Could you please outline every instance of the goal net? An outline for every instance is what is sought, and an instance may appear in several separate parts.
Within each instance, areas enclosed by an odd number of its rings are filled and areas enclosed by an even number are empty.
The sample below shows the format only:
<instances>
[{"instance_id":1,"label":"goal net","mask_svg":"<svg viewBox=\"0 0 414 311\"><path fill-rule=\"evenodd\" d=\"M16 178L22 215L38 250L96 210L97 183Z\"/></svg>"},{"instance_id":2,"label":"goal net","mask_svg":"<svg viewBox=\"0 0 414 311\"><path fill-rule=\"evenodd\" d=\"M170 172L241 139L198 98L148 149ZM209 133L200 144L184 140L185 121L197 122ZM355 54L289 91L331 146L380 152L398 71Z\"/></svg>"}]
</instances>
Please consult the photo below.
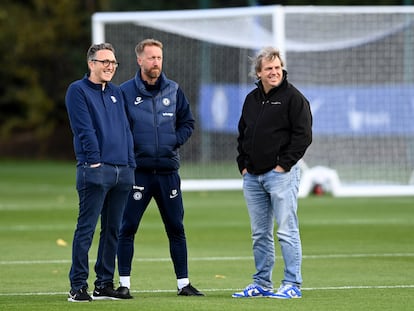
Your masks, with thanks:
<instances>
[{"instance_id":1,"label":"goal net","mask_svg":"<svg viewBox=\"0 0 414 311\"><path fill-rule=\"evenodd\" d=\"M235 160L236 152L237 124L245 95L254 87L254 82L248 75L250 70L249 57L265 46L274 46L280 49L286 64L289 80L299 88L310 101L314 119L312 144L301 163L303 169L301 195L307 195L315 184L321 184L335 195L414 195L414 46L414 8L409 6L273 6L237 8L171 11L123 12L96 13L92 17L93 42L110 42L115 46L120 66L114 79L114 83L120 83L134 76L137 68L134 46L143 38L156 38L164 43L164 73L180 84L189 99L196 121L196 130L187 144L181 148L183 189L237 189L242 186Z\"/></svg>"}]
</instances>

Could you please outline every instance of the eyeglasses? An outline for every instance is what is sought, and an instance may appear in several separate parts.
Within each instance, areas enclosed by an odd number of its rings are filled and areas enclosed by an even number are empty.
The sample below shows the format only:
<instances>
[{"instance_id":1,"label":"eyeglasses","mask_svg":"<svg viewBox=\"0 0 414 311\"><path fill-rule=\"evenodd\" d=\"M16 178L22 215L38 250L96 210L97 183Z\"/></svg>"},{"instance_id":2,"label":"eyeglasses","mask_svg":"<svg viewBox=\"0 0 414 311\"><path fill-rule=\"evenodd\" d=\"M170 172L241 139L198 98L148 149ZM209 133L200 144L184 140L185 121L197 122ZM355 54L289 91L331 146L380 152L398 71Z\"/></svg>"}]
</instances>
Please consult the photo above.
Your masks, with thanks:
<instances>
[{"instance_id":1,"label":"eyeglasses","mask_svg":"<svg viewBox=\"0 0 414 311\"><path fill-rule=\"evenodd\" d=\"M110 64L112 64L114 68L117 68L119 65L119 63L115 61L111 61L107 59L103 60L93 59L90 61L98 62L102 63L104 67L109 67Z\"/></svg>"}]
</instances>

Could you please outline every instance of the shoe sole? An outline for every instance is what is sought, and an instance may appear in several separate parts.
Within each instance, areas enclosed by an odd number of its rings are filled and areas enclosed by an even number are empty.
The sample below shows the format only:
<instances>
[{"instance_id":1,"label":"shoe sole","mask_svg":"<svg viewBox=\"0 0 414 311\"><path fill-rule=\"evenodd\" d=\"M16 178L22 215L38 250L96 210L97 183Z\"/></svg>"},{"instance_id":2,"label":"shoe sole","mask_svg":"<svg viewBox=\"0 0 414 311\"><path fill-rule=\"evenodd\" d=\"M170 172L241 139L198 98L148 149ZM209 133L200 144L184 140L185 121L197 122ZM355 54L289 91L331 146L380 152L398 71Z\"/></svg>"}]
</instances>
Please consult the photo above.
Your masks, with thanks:
<instances>
[{"instance_id":1,"label":"shoe sole","mask_svg":"<svg viewBox=\"0 0 414 311\"><path fill-rule=\"evenodd\" d=\"M74 302L76 303L81 302L79 303L86 302L91 302L91 300L77 300L72 298L68 298L67 301L70 302Z\"/></svg>"},{"instance_id":2,"label":"shoe sole","mask_svg":"<svg viewBox=\"0 0 414 311\"><path fill-rule=\"evenodd\" d=\"M92 296L92 299L95 300L121 300L121 298L114 297L108 296Z\"/></svg>"},{"instance_id":3,"label":"shoe sole","mask_svg":"<svg viewBox=\"0 0 414 311\"><path fill-rule=\"evenodd\" d=\"M201 297L206 295L203 294L177 294L177 296L180 296L187 297L185 296L190 297Z\"/></svg>"},{"instance_id":4,"label":"shoe sole","mask_svg":"<svg viewBox=\"0 0 414 311\"><path fill-rule=\"evenodd\" d=\"M256 296L233 296L233 295L230 297L235 298L254 298L252 299L257 298L275 298L277 297L269 296L262 296L264 295Z\"/></svg>"},{"instance_id":5,"label":"shoe sole","mask_svg":"<svg viewBox=\"0 0 414 311\"><path fill-rule=\"evenodd\" d=\"M238 296L232 295L232 298L277 298L271 295L264 295L248 296Z\"/></svg>"},{"instance_id":6,"label":"shoe sole","mask_svg":"<svg viewBox=\"0 0 414 311\"><path fill-rule=\"evenodd\" d=\"M300 299L303 297L299 296L292 296L294 297L288 296L289 297L285 296L269 296L270 298L281 299Z\"/></svg>"}]
</instances>

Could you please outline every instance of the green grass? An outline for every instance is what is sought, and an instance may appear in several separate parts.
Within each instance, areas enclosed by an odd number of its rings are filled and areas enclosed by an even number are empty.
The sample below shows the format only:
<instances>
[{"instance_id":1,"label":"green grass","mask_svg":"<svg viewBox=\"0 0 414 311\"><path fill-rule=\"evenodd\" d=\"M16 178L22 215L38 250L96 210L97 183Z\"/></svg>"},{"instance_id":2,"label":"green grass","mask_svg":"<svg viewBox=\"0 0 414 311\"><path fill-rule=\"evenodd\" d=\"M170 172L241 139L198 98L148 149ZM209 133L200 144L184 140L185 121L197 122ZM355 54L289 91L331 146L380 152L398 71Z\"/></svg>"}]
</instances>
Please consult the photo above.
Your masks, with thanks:
<instances>
[{"instance_id":1,"label":"green grass","mask_svg":"<svg viewBox=\"0 0 414 311\"><path fill-rule=\"evenodd\" d=\"M206 293L206 297L176 297L176 285L164 230L156 207L153 203L144 217L141 229L136 239L136 253L133 266L132 287L135 299L127 301L104 301L85 304L71 304L66 301L71 253L70 245L77 217L77 195L75 189L75 168L73 163L59 162L28 162L0 161L0 310L7 310L170 310L319 310L411 310L414 305L414 201L412 197L374 198L351 198L311 197L300 200L299 213L303 246L303 299L284 301L269 299L233 299L230 294L250 283L254 268L251 250L249 221L241 191L215 192L184 192L186 210L185 221L188 241L190 278L194 285ZM278 255L273 277L276 287L282 277L282 261ZM90 288L94 280L93 263L96 256L97 244L95 239L90 255L91 261ZM57 246L57 239L68 241L68 246Z\"/></svg>"}]
</instances>

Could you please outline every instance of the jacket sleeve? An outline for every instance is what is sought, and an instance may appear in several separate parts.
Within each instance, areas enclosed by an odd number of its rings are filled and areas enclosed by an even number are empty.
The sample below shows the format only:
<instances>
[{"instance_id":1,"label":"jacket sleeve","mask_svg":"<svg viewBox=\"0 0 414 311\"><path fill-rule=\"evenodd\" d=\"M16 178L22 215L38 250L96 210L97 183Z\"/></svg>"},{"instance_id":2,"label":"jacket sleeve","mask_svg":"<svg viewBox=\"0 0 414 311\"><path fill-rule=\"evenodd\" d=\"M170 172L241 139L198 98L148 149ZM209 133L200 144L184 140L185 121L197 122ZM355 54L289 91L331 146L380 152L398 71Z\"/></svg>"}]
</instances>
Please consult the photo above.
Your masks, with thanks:
<instances>
[{"instance_id":1,"label":"jacket sleeve","mask_svg":"<svg viewBox=\"0 0 414 311\"><path fill-rule=\"evenodd\" d=\"M246 168L245 159L246 159L246 155L244 151L242 145L243 140L244 142L244 134L246 125L245 124L243 117L243 112L238 123L238 132L237 145L237 149L238 153L236 161L237 161L239 172L241 173L244 168Z\"/></svg>"},{"instance_id":2,"label":"jacket sleeve","mask_svg":"<svg viewBox=\"0 0 414 311\"><path fill-rule=\"evenodd\" d=\"M293 95L290 104L289 115L289 119L291 126L291 132L290 143L283 149L279 155L279 159L278 164L288 171L303 157L308 147L312 141L312 117L309 103L303 95L298 92Z\"/></svg>"},{"instance_id":3,"label":"jacket sleeve","mask_svg":"<svg viewBox=\"0 0 414 311\"><path fill-rule=\"evenodd\" d=\"M180 86L177 91L177 101L176 124L177 148L181 146L189 139L192 134L194 129L194 125L195 121L192 114L189 103L183 92Z\"/></svg>"},{"instance_id":4,"label":"jacket sleeve","mask_svg":"<svg viewBox=\"0 0 414 311\"><path fill-rule=\"evenodd\" d=\"M82 149L85 154L87 163L101 163L101 152L92 119L88 107L87 99L82 89L78 86L73 84L69 86L65 99L68 115L73 133L75 137L75 140L78 140Z\"/></svg>"},{"instance_id":5,"label":"jacket sleeve","mask_svg":"<svg viewBox=\"0 0 414 311\"><path fill-rule=\"evenodd\" d=\"M127 137L128 149L128 165L131 167L136 168L136 163L134 151L134 145L133 138L130 125L129 120L126 113L126 102L123 96L121 98L123 99L124 107L123 105L124 110L124 114L125 118L124 117L125 123L125 128Z\"/></svg>"}]
</instances>

